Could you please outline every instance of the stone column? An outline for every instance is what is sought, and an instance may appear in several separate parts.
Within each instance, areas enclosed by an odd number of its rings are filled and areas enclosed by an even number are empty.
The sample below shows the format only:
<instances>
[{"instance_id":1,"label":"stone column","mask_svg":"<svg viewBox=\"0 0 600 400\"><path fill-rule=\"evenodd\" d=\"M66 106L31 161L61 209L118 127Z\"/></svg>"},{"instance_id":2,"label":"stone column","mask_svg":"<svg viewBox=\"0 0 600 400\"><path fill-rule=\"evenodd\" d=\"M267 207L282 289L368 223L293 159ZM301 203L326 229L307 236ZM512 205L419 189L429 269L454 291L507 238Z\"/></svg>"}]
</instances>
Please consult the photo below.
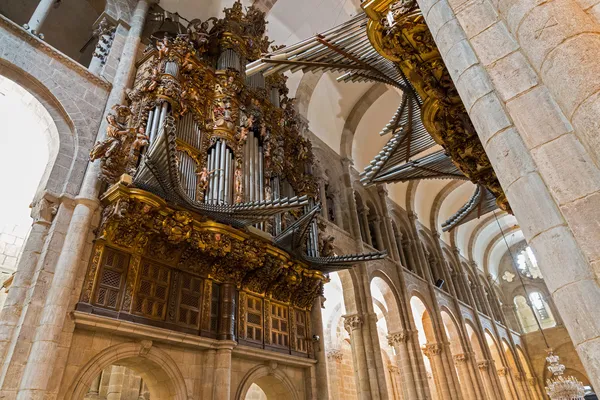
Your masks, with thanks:
<instances>
[{"instance_id":1,"label":"stone column","mask_svg":"<svg viewBox=\"0 0 600 400\"><path fill-rule=\"evenodd\" d=\"M327 199L325 187L325 181L323 178L319 184L319 194L321 205L321 215L325 220L329 220L328 211Z\"/></svg>"},{"instance_id":2,"label":"stone column","mask_svg":"<svg viewBox=\"0 0 600 400\"><path fill-rule=\"evenodd\" d=\"M497 394L493 384L493 380L491 375L490 366L491 364L489 360L482 360L477 362L478 367L480 371L483 380L486 393L489 400L501 400L502 396Z\"/></svg>"},{"instance_id":3,"label":"stone column","mask_svg":"<svg viewBox=\"0 0 600 400\"><path fill-rule=\"evenodd\" d=\"M28 23L24 25L24 28L31 32L32 34L39 35L43 24L47 18L51 11L55 6L60 4L60 2L55 0L40 0L35 10Z\"/></svg>"},{"instance_id":4,"label":"stone column","mask_svg":"<svg viewBox=\"0 0 600 400\"><path fill-rule=\"evenodd\" d=\"M442 358L442 346L437 343L428 343L423 347L423 352L429 359L431 363L438 392L438 397L441 399L450 399L451 398L450 388L448 383Z\"/></svg>"},{"instance_id":5,"label":"stone column","mask_svg":"<svg viewBox=\"0 0 600 400\"><path fill-rule=\"evenodd\" d=\"M315 343L313 347L316 360L317 360L316 368L317 390L320 396L324 398L329 398L328 389L328 371L326 361L325 346L323 345L324 337L324 332L321 311L324 297L320 296L314 300L311 312L312 330L312 334L319 336L319 341Z\"/></svg>"},{"instance_id":6,"label":"stone column","mask_svg":"<svg viewBox=\"0 0 600 400\"><path fill-rule=\"evenodd\" d=\"M510 383L507 375L508 371L506 367L502 367L497 369L497 373L499 377L502 389L505 396L506 400L513 400L521 399L521 397L515 397L515 396Z\"/></svg>"},{"instance_id":7,"label":"stone column","mask_svg":"<svg viewBox=\"0 0 600 400\"><path fill-rule=\"evenodd\" d=\"M213 400L230 400L231 386L231 367L232 351L237 343L232 341L221 341L217 346L215 357L214 380Z\"/></svg>"},{"instance_id":8,"label":"stone column","mask_svg":"<svg viewBox=\"0 0 600 400\"><path fill-rule=\"evenodd\" d=\"M363 320L361 316L357 315L346 315L344 318L344 327L349 334L355 366L358 398L361 400L371 399L371 393L368 369L366 358L364 340L363 341L362 330Z\"/></svg>"},{"instance_id":9,"label":"stone column","mask_svg":"<svg viewBox=\"0 0 600 400\"><path fill-rule=\"evenodd\" d=\"M389 244L388 249L392 258L396 260L401 260L397 244L398 242L396 237L392 226L390 216L390 212L387 203L387 195L388 193L384 185L377 185L377 188L383 212L383 219L387 233L386 237Z\"/></svg>"},{"instance_id":10,"label":"stone column","mask_svg":"<svg viewBox=\"0 0 600 400\"><path fill-rule=\"evenodd\" d=\"M362 225L364 233L364 241L371 246L373 246L372 239L370 232L369 221L368 216L369 212L369 208L365 205L363 205L363 209L360 215L359 216L362 220Z\"/></svg>"},{"instance_id":11,"label":"stone column","mask_svg":"<svg viewBox=\"0 0 600 400\"><path fill-rule=\"evenodd\" d=\"M107 395L107 400L120 400L122 392L125 369L125 367L113 365L112 368L109 384Z\"/></svg>"},{"instance_id":12,"label":"stone column","mask_svg":"<svg viewBox=\"0 0 600 400\"><path fill-rule=\"evenodd\" d=\"M381 228L381 219L380 217L376 217L373 221L376 239L376 247L380 250L386 250L386 246L384 242L384 237Z\"/></svg>"},{"instance_id":13,"label":"stone column","mask_svg":"<svg viewBox=\"0 0 600 400\"><path fill-rule=\"evenodd\" d=\"M397 354L397 366L398 366L402 382L403 398L406 399L418 399L413 370L407 343L410 336L407 332L401 332L399 333L394 333L387 336L388 342L389 345L394 348Z\"/></svg>"},{"instance_id":14,"label":"stone column","mask_svg":"<svg viewBox=\"0 0 600 400\"><path fill-rule=\"evenodd\" d=\"M443 0L434 3L418 0L426 20L466 107L527 241L535 252L547 285L559 310L592 384L600 388L600 322L596 316L600 303L600 290L597 265L600 260L598 213L600 201L600 187L598 118L600 79L600 66L595 55L600 52L599 25L573 0L551 2L523 0L470 2L469 6ZM503 65L509 65L514 74L503 74ZM473 90L473 82L478 82L477 90ZM485 23L470 24L473 20ZM512 79L517 75L525 79Z\"/></svg>"},{"instance_id":15,"label":"stone column","mask_svg":"<svg viewBox=\"0 0 600 400\"><path fill-rule=\"evenodd\" d=\"M347 158L341 159L343 170L344 187L343 188L346 192L346 198L349 209L350 216L351 220L351 232L356 240L361 240L361 232L358 213L353 188L352 190L351 171L353 163L351 159Z\"/></svg>"},{"instance_id":16,"label":"stone column","mask_svg":"<svg viewBox=\"0 0 600 400\"><path fill-rule=\"evenodd\" d=\"M455 354L453 358L458 371L461 385L461 391L465 399L466 400L478 400L475 391L475 387L471 378L468 362L467 363L468 358L466 354Z\"/></svg>"},{"instance_id":17,"label":"stone column","mask_svg":"<svg viewBox=\"0 0 600 400\"><path fill-rule=\"evenodd\" d=\"M518 372L514 372L513 375L515 380L515 384L519 399L529 399L529 391L527 387L527 384L522 374Z\"/></svg>"},{"instance_id":18,"label":"stone column","mask_svg":"<svg viewBox=\"0 0 600 400\"><path fill-rule=\"evenodd\" d=\"M544 397L541 393L540 391L540 387L536 378L534 377L528 377L527 380L528 385L531 396L532 399L539 400L544 399Z\"/></svg>"},{"instance_id":19,"label":"stone column","mask_svg":"<svg viewBox=\"0 0 600 400\"><path fill-rule=\"evenodd\" d=\"M343 359L343 352L339 349L332 349L327 351L326 355L329 366L328 371L329 381L332 383L331 388L328 392L329 397L325 397L334 400L340 400L339 389L339 378L337 374L341 363Z\"/></svg>"},{"instance_id":20,"label":"stone column","mask_svg":"<svg viewBox=\"0 0 600 400\"><path fill-rule=\"evenodd\" d=\"M216 355L217 351L214 349L206 350L205 355L203 362L202 374L201 389L201 394L198 398L212 400L215 382L215 365Z\"/></svg>"},{"instance_id":21,"label":"stone column","mask_svg":"<svg viewBox=\"0 0 600 400\"><path fill-rule=\"evenodd\" d=\"M36 331L30 354L21 379L17 400L28 400L38 397L39 393L47 390L49 382L56 368L61 368L57 364L59 344L72 293L75 288L76 278L88 239L93 216L99 205L98 197L101 182L97 179L100 162L90 164L84 178L81 190L75 201L76 205L61 252L56 264L54 276L46 297L39 324ZM135 57L149 6L148 0L139 0L132 17L131 28L124 49L105 112L107 114L115 103L122 102L126 88L133 76ZM105 135L106 121L101 126L97 139L101 140ZM121 100L111 102L115 99Z\"/></svg>"}]
</instances>

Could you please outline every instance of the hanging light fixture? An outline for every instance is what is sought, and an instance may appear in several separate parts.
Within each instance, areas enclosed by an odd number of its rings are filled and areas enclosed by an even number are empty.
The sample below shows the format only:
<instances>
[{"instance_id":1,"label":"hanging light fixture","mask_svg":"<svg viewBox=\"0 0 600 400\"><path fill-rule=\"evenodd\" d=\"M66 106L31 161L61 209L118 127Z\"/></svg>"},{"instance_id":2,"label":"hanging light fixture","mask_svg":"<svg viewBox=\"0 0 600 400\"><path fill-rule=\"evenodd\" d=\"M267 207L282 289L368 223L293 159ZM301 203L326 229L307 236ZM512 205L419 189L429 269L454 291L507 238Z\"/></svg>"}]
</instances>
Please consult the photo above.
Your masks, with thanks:
<instances>
[{"instance_id":1,"label":"hanging light fixture","mask_svg":"<svg viewBox=\"0 0 600 400\"><path fill-rule=\"evenodd\" d=\"M549 347L546 359L548 363L548 369L553 375L547 379L545 390L549 397L553 400L584 400L585 390L583 384L573 376L563 376L565 366L560 363L558 355L554 354L553 349Z\"/></svg>"},{"instance_id":2,"label":"hanging light fixture","mask_svg":"<svg viewBox=\"0 0 600 400\"><path fill-rule=\"evenodd\" d=\"M549 345L537 315L531 304L530 298L523 280L520 273L514 264L514 258L502 228L495 212L494 215L512 261L513 266L527 297L527 305L532 308L532 312L546 346L548 355L546 358L548 365L548 370L552 373L551 377L546 380L546 384L545 391L551 400L584 400L585 392L583 384L573 376L563 376L566 367L561 363L558 355L554 354L554 350Z\"/></svg>"}]
</instances>

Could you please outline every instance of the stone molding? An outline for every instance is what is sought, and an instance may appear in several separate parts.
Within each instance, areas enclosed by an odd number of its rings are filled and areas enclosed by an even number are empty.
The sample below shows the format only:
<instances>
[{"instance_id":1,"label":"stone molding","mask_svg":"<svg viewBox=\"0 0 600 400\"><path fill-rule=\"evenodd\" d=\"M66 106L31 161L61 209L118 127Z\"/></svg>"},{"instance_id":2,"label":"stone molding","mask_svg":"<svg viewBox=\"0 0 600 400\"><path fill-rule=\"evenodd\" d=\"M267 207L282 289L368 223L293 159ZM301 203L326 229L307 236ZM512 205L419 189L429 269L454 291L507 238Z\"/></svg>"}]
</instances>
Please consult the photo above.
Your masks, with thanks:
<instances>
[{"instance_id":1,"label":"stone molding","mask_svg":"<svg viewBox=\"0 0 600 400\"><path fill-rule=\"evenodd\" d=\"M112 89L112 84L92 73L86 68L72 59L16 24L0 14L0 27L3 27L10 31L25 41L29 43L34 47L56 59L71 68L75 72L90 81L108 90Z\"/></svg>"}]
</instances>

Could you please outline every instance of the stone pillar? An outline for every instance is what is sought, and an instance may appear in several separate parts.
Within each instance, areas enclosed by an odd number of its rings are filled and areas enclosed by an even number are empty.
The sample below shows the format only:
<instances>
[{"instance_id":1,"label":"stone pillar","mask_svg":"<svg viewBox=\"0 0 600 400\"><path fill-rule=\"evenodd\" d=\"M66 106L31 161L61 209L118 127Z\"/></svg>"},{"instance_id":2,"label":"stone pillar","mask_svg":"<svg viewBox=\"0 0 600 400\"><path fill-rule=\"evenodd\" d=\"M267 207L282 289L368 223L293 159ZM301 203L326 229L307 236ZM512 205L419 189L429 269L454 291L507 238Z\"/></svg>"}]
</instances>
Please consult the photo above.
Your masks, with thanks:
<instances>
[{"instance_id":1,"label":"stone pillar","mask_svg":"<svg viewBox=\"0 0 600 400\"><path fill-rule=\"evenodd\" d=\"M389 345L394 348L397 354L397 366L398 366L402 382L403 399L418 399L414 376L409 351L407 344L410 335L406 332L401 332L399 333L394 333L387 336L388 342Z\"/></svg>"},{"instance_id":2,"label":"stone pillar","mask_svg":"<svg viewBox=\"0 0 600 400\"><path fill-rule=\"evenodd\" d=\"M320 340L313 345L314 352L317 362L316 367L317 391L321 397L326 399L329 398L328 383L328 371L326 361L325 346L323 345L324 337L324 332L322 318L322 312L321 312L323 301L323 297L319 296L313 302L311 313L312 329L312 334L317 335Z\"/></svg>"},{"instance_id":3,"label":"stone pillar","mask_svg":"<svg viewBox=\"0 0 600 400\"><path fill-rule=\"evenodd\" d=\"M215 382L215 367L216 355L217 351L214 349L210 349L205 352L205 355L203 361L202 375L201 386L201 394L200 398L212 400Z\"/></svg>"},{"instance_id":4,"label":"stone pillar","mask_svg":"<svg viewBox=\"0 0 600 400\"><path fill-rule=\"evenodd\" d=\"M365 205L363 205L363 209L359 216L360 217L362 221L362 225L364 233L364 241L371 246L373 246L371 234L370 235L369 218L368 220L369 208Z\"/></svg>"},{"instance_id":5,"label":"stone pillar","mask_svg":"<svg viewBox=\"0 0 600 400\"><path fill-rule=\"evenodd\" d=\"M102 377L102 371L101 373L97 375L94 379L86 396L86 398L98 398L99 396L101 379Z\"/></svg>"},{"instance_id":6,"label":"stone pillar","mask_svg":"<svg viewBox=\"0 0 600 400\"><path fill-rule=\"evenodd\" d=\"M600 75L596 54L600 52L599 25L573 0L551 2L523 0L471 2L468 6L445 0L430 2L418 0L426 20L466 107L528 243L534 250L549 289L558 308L593 386L600 387L600 322L596 316L600 303L600 290L597 265L600 260L598 213L600 201L600 187L598 118ZM502 74L508 64L515 74ZM473 90L473 82L478 82L477 90ZM473 19L484 23L472 24ZM525 79L512 79L517 75Z\"/></svg>"},{"instance_id":7,"label":"stone pillar","mask_svg":"<svg viewBox=\"0 0 600 400\"><path fill-rule=\"evenodd\" d=\"M535 377L528 377L527 380L528 386L531 396L532 399L539 400L544 399L544 397L541 393L540 391L540 387Z\"/></svg>"},{"instance_id":8,"label":"stone pillar","mask_svg":"<svg viewBox=\"0 0 600 400\"><path fill-rule=\"evenodd\" d=\"M448 399L452 398L442 357L442 346L437 343L428 343L423 347L423 352L429 359L431 363L438 392L438 398L443 399Z\"/></svg>"},{"instance_id":9,"label":"stone pillar","mask_svg":"<svg viewBox=\"0 0 600 400\"><path fill-rule=\"evenodd\" d=\"M520 397L515 397L514 392L512 388L507 375L508 371L506 367L502 367L497 369L497 373L499 377L502 389L505 396L506 400L517 400L522 398Z\"/></svg>"},{"instance_id":10,"label":"stone pillar","mask_svg":"<svg viewBox=\"0 0 600 400\"><path fill-rule=\"evenodd\" d=\"M381 251L386 250L386 246L384 242L384 237L381 228L381 219L380 217L376 217L373 221L374 230L375 230L376 243L376 247Z\"/></svg>"},{"instance_id":11,"label":"stone pillar","mask_svg":"<svg viewBox=\"0 0 600 400\"><path fill-rule=\"evenodd\" d=\"M326 352L327 362L329 365L328 371L329 381L332 383L331 388L328 392L329 398L333 400L340 400L339 389L339 378L337 374L342 362L343 358L343 353L341 349L331 349Z\"/></svg>"},{"instance_id":12,"label":"stone pillar","mask_svg":"<svg viewBox=\"0 0 600 400\"><path fill-rule=\"evenodd\" d=\"M24 28L31 32L32 34L39 35L43 24L47 18L51 11L55 6L60 4L60 2L53 0L40 0L35 10L28 23L24 25Z\"/></svg>"},{"instance_id":13,"label":"stone pillar","mask_svg":"<svg viewBox=\"0 0 600 400\"><path fill-rule=\"evenodd\" d=\"M236 289L235 284L231 282L221 284L220 295L220 310L218 327L217 338L219 340L235 340L235 309Z\"/></svg>"},{"instance_id":14,"label":"stone pillar","mask_svg":"<svg viewBox=\"0 0 600 400\"><path fill-rule=\"evenodd\" d=\"M518 372L514 372L513 377L514 375L516 389L518 394L518 398L521 399L529 399L529 391L527 387L527 384L522 374Z\"/></svg>"},{"instance_id":15,"label":"stone pillar","mask_svg":"<svg viewBox=\"0 0 600 400\"><path fill-rule=\"evenodd\" d=\"M54 276L46 297L39 324L36 331L30 354L21 379L17 399L24 400L35 398L46 390L54 371L62 366L57 364L58 350L66 316L69 311L69 305L76 282L76 278L88 239L93 216L99 205L97 198L101 184L97 177L100 166L99 162L90 164L84 178L81 190L75 201L76 205L61 252L56 264ZM123 101L126 88L133 76L135 58L149 7L149 0L139 0L132 17L131 28L124 49L105 112L108 113L113 105ZM97 139L101 140L105 136L106 122L102 122Z\"/></svg>"},{"instance_id":16,"label":"stone pillar","mask_svg":"<svg viewBox=\"0 0 600 400\"><path fill-rule=\"evenodd\" d=\"M461 391L465 400L478 400L477 396L475 392L475 386L471 378L468 362L467 363L468 358L466 354L455 354L453 358L458 371L459 376L461 385Z\"/></svg>"},{"instance_id":17,"label":"stone pillar","mask_svg":"<svg viewBox=\"0 0 600 400\"><path fill-rule=\"evenodd\" d=\"M321 215L325 220L329 220L328 211L327 199L325 187L325 181L323 178L319 184L319 194L321 205Z\"/></svg>"},{"instance_id":18,"label":"stone pillar","mask_svg":"<svg viewBox=\"0 0 600 400\"><path fill-rule=\"evenodd\" d=\"M341 160L343 168L344 188L346 191L347 205L348 203L351 222L351 232L356 240L361 241L361 230L360 226L359 219L354 192L352 188L351 173L352 166L353 164L352 160L348 158L345 158Z\"/></svg>"},{"instance_id":19,"label":"stone pillar","mask_svg":"<svg viewBox=\"0 0 600 400\"><path fill-rule=\"evenodd\" d=\"M109 384L107 395L107 400L120 400L122 392L125 371L125 367L113 365L112 368Z\"/></svg>"},{"instance_id":20,"label":"stone pillar","mask_svg":"<svg viewBox=\"0 0 600 400\"><path fill-rule=\"evenodd\" d=\"M482 360L477 362L478 367L481 373L482 378L484 383L485 390L487 395L487 399L492 400L500 400L503 398L497 394L493 384L493 381L490 370L490 361L486 360Z\"/></svg>"},{"instance_id":21,"label":"stone pillar","mask_svg":"<svg viewBox=\"0 0 600 400\"><path fill-rule=\"evenodd\" d=\"M350 336L350 341L353 355L356 377L358 398L361 400L371 399L371 393L368 369L366 358L365 347L362 332L363 318L358 315L346 315L344 318L344 327Z\"/></svg>"},{"instance_id":22,"label":"stone pillar","mask_svg":"<svg viewBox=\"0 0 600 400\"><path fill-rule=\"evenodd\" d=\"M236 342L230 341L223 341L218 344L215 356L214 383L213 400L230 400L231 386L231 367L232 351L236 344Z\"/></svg>"},{"instance_id":23,"label":"stone pillar","mask_svg":"<svg viewBox=\"0 0 600 400\"><path fill-rule=\"evenodd\" d=\"M387 195L388 193L384 185L377 185L378 192L383 213L383 221L385 225L385 229L387 233L386 237L389 244L388 249L392 258L396 260L401 260L397 244L398 242L396 237L392 226L390 216L390 212L387 203Z\"/></svg>"}]
</instances>

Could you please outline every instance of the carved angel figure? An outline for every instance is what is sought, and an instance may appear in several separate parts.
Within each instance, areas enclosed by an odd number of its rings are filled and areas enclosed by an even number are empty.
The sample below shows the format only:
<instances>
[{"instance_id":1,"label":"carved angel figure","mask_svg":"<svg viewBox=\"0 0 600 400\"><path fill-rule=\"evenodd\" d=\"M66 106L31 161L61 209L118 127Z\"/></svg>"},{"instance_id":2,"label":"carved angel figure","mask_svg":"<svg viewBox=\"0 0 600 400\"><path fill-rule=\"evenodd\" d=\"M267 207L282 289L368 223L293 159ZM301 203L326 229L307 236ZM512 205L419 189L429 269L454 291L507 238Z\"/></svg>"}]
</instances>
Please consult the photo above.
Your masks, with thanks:
<instances>
[{"instance_id":1,"label":"carved angel figure","mask_svg":"<svg viewBox=\"0 0 600 400\"><path fill-rule=\"evenodd\" d=\"M161 40L157 41L157 45L156 45L158 52L158 58L159 60L167 56L169 51L168 43L168 39L166 36Z\"/></svg>"},{"instance_id":2,"label":"carved angel figure","mask_svg":"<svg viewBox=\"0 0 600 400\"><path fill-rule=\"evenodd\" d=\"M234 176L235 180L236 203L238 203L242 202L243 189L242 182L243 178L242 176L242 172L241 168L236 168Z\"/></svg>"},{"instance_id":3,"label":"carved angel figure","mask_svg":"<svg viewBox=\"0 0 600 400\"><path fill-rule=\"evenodd\" d=\"M320 248L319 250L321 257L328 257L335 256L334 242L335 238L332 236L327 236L327 237L321 240Z\"/></svg>"},{"instance_id":4,"label":"carved angel figure","mask_svg":"<svg viewBox=\"0 0 600 400\"><path fill-rule=\"evenodd\" d=\"M204 192L208 187L208 181L211 175L215 173L216 171L217 170L208 171L207 167L203 167L198 173L197 171L198 183L198 188L201 193L205 193Z\"/></svg>"},{"instance_id":5,"label":"carved angel figure","mask_svg":"<svg viewBox=\"0 0 600 400\"><path fill-rule=\"evenodd\" d=\"M146 135L144 127L139 127L139 128L137 132L136 137L132 145L133 150L137 152L139 152L141 149L149 144L149 137Z\"/></svg>"}]
</instances>

